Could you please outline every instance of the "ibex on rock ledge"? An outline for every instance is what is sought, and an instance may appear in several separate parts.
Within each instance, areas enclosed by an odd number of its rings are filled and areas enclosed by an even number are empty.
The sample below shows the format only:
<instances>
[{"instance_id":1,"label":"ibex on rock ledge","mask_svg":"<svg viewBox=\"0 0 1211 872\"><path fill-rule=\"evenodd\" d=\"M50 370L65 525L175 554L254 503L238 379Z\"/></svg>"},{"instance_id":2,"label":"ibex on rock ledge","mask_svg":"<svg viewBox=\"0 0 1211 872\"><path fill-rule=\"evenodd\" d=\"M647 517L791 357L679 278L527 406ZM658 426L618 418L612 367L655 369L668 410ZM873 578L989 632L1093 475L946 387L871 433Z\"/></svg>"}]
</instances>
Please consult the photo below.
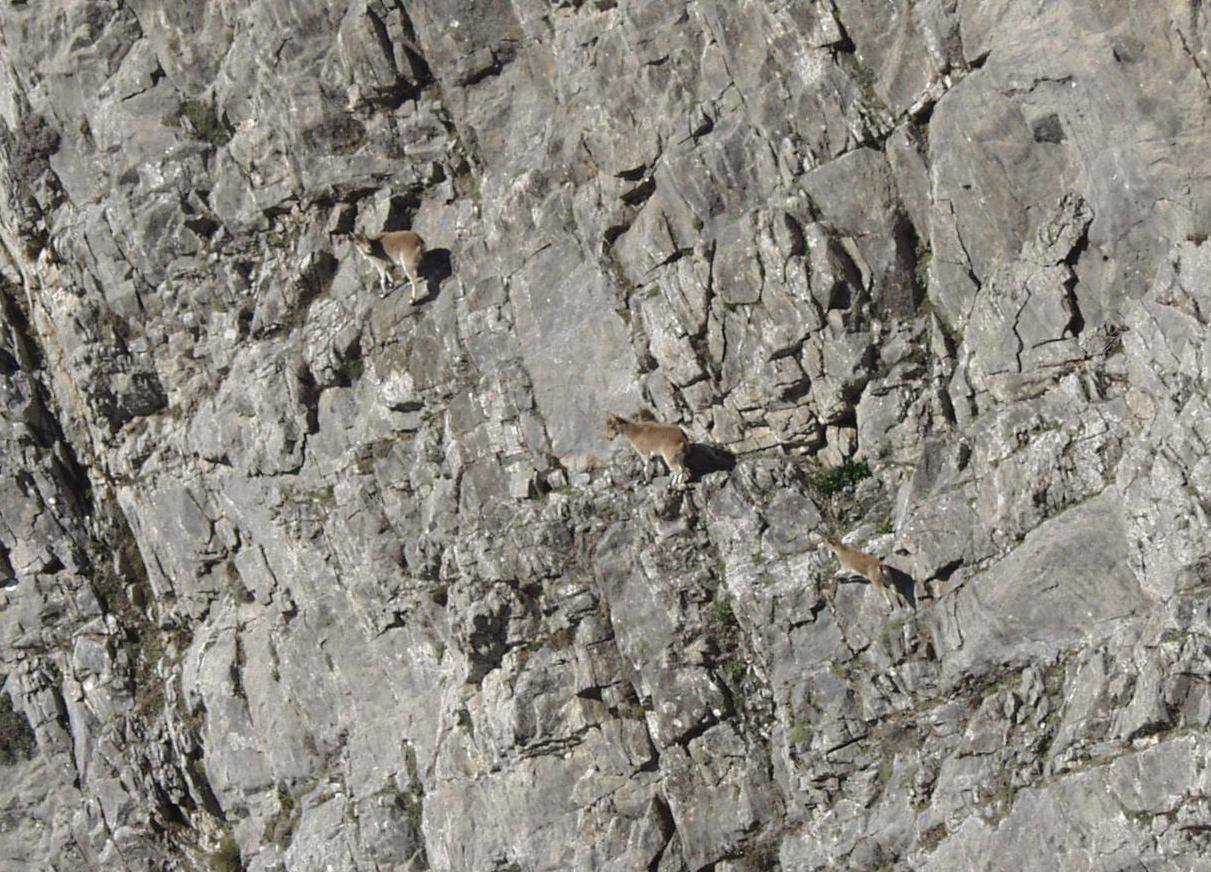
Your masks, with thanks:
<instances>
[{"instance_id":1,"label":"ibex on rock ledge","mask_svg":"<svg viewBox=\"0 0 1211 872\"><path fill-rule=\"evenodd\" d=\"M624 436L644 461L645 483L651 480L649 468L654 455L660 455L673 476L673 486L682 485L688 482L690 472L686 462L686 454L689 442L681 428L675 425L644 421L631 421L618 415L608 414L606 420L606 437L614 440L619 434Z\"/></svg>"},{"instance_id":2,"label":"ibex on rock ledge","mask_svg":"<svg viewBox=\"0 0 1211 872\"><path fill-rule=\"evenodd\" d=\"M826 538L826 544L836 555L843 570L863 576L873 585L880 590L888 604L894 612L901 594L896 588L890 569L874 556L845 545L839 536L833 535Z\"/></svg>"},{"instance_id":3,"label":"ibex on rock ledge","mask_svg":"<svg viewBox=\"0 0 1211 872\"><path fill-rule=\"evenodd\" d=\"M378 236L369 237L362 233L353 233L352 241L357 250L369 259L379 273L381 296L385 297L387 293L386 283L388 270L395 265L401 268L411 284L411 300L414 304L418 298L419 268L425 253L425 243L417 233L409 230L403 230L384 233Z\"/></svg>"}]
</instances>

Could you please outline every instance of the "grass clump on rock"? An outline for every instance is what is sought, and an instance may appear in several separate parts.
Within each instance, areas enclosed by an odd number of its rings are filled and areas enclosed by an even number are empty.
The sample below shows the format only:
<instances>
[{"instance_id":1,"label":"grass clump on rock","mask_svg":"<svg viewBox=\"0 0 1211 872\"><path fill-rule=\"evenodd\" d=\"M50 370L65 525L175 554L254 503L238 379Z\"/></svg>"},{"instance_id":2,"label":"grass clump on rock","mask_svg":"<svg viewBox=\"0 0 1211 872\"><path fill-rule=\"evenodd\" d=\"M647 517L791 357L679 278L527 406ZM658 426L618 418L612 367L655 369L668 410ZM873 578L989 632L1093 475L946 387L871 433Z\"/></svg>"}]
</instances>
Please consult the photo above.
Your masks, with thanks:
<instances>
[{"instance_id":1,"label":"grass clump on rock","mask_svg":"<svg viewBox=\"0 0 1211 872\"><path fill-rule=\"evenodd\" d=\"M239 848L235 840L230 834L226 834L220 843L219 847L210 857L212 869L216 872L240 872L244 868Z\"/></svg>"},{"instance_id":2,"label":"grass clump on rock","mask_svg":"<svg viewBox=\"0 0 1211 872\"><path fill-rule=\"evenodd\" d=\"M213 145L220 146L227 144L232 137L223 124L214 105L209 103L196 100L186 100L181 102L178 108L178 117L184 117L188 120L196 137Z\"/></svg>"},{"instance_id":3,"label":"grass clump on rock","mask_svg":"<svg viewBox=\"0 0 1211 872\"><path fill-rule=\"evenodd\" d=\"M847 461L843 464L825 469L809 477L809 485L821 496L831 496L838 493L873 475L866 461Z\"/></svg>"}]
</instances>

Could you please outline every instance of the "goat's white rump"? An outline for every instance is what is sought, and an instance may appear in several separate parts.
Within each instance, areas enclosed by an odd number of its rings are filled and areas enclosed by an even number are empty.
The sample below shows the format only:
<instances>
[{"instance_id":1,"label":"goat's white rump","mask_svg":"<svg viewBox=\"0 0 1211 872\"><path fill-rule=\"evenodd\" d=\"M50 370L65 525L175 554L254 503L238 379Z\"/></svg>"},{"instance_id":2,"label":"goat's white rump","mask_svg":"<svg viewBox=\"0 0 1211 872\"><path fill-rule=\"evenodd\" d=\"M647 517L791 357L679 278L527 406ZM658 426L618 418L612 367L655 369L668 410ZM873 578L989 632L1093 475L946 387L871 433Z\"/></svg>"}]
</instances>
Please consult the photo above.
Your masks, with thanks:
<instances>
[{"instance_id":1,"label":"goat's white rump","mask_svg":"<svg viewBox=\"0 0 1211 872\"><path fill-rule=\"evenodd\" d=\"M361 233L353 234L352 241L357 250L369 259L379 273L381 297L387 296L387 279L389 270L396 266L400 267L411 284L411 300L414 304L418 299L419 267L426 251L423 239L412 230L390 232L371 237Z\"/></svg>"}]
</instances>

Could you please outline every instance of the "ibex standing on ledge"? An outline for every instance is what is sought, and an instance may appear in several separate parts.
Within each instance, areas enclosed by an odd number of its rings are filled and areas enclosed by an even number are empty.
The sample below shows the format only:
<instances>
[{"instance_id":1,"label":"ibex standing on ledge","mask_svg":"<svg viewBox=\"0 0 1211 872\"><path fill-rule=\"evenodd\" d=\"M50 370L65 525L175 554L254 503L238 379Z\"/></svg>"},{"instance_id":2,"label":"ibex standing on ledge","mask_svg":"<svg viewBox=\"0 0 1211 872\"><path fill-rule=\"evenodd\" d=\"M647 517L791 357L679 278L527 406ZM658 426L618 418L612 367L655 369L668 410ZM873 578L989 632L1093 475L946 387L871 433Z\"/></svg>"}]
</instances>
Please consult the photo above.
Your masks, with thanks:
<instances>
[{"instance_id":1,"label":"ibex standing on ledge","mask_svg":"<svg viewBox=\"0 0 1211 872\"><path fill-rule=\"evenodd\" d=\"M660 455L673 476L674 486L687 484L690 472L685 460L689 441L679 426L654 422L635 422L613 414L607 414L605 431L608 439L613 439L622 434L644 461L645 483L651 480L649 468L654 455Z\"/></svg>"},{"instance_id":2,"label":"ibex standing on ledge","mask_svg":"<svg viewBox=\"0 0 1211 872\"><path fill-rule=\"evenodd\" d=\"M839 535L833 535L826 538L826 544L836 555L843 570L863 576L873 585L880 590L891 609L895 612L900 594L896 588L890 570L876 557L843 544Z\"/></svg>"},{"instance_id":3,"label":"ibex standing on ledge","mask_svg":"<svg viewBox=\"0 0 1211 872\"><path fill-rule=\"evenodd\" d=\"M387 293L387 273L392 266L399 266L411 283L411 302L415 303L418 298L419 268L425 253L425 245L423 240L415 231L403 230L384 233L374 237L369 237L362 233L353 233L352 241L357 250L367 257L375 267L380 277L381 296L385 297Z\"/></svg>"}]
</instances>

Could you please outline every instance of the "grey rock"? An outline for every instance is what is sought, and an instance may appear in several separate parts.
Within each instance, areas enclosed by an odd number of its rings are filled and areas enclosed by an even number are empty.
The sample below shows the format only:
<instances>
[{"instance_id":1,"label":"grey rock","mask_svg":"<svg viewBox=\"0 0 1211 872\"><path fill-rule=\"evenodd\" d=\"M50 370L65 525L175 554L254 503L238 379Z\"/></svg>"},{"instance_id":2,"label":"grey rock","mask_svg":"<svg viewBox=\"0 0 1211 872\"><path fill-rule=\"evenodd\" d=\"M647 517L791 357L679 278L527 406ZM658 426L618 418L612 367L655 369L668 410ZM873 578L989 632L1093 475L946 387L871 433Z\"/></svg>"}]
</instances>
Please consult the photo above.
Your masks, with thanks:
<instances>
[{"instance_id":1,"label":"grey rock","mask_svg":"<svg viewBox=\"0 0 1211 872\"><path fill-rule=\"evenodd\" d=\"M1085 355L1075 336L1082 320L1069 291L1074 277L1065 261L1082 241L1093 216L1080 198L1066 197L1059 203L1055 215L1039 227L1036 239L1022 251L1021 260L1006 272L996 272L976 295L959 355L959 370L955 380L966 383L980 405L979 393L987 392L1003 403L1037 394L1039 383L1054 379L1057 372L1069 372ZM952 392L952 400L959 409L963 403Z\"/></svg>"},{"instance_id":2,"label":"grey rock","mask_svg":"<svg viewBox=\"0 0 1211 872\"><path fill-rule=\"evenodd\" d=\"M1071 509L1027 535L1020 547L954 594L941 599L934 611L935 645L946 672L956 676L971 671L986 671L998 664L1017 662L1022 658L1046 661L1061 649L1075 646L1090 628L1108 629L1115 621L1129 616L1149 602L1128 565L1117 494L1112 490Z\"/></svg>"},{"instance_id":3,"label":"grey rock","mask_svg":"<svg viewBox=\"0 0 1211 872\"><path fill-rule=\"evenodd\" d=\"M16 733L0 779L0 853L13 868L190 869L240 860L247 869L759 869L1204 868L1208 785L1201 766L1210 721L1205 338L1211 276L1205 15L1193 4L939 2L772 4L575 0L125 3L46 0L0 8L4 81L0 134L0 670ZM641 483L633 451L603 438L605 411L677 421L695 442L690 487ZM380 290L348 234L410 228L427 239L423 300ZM913 602L891 611L868 583L841 573L820 543L837 532L884 560ZM840 488L831 467L862 461L872 476Z\"/></svg>"},{"instance_id":4,"label":"grey rock","mask_svg":"<svg viewBox=\"0 0 1211 872\"><path fill-rule=\"evenodd\" d=\"M1201 278L1211 266L1206 242L1198 246L1188 243L1176 246L1169 260L1159 268L1155 283L1146 295L1127 310L1131 335L1124 340L1129 388L1126 398L1138 435L1128 446L1117 473L1135 538L1131 547L1132 561L1147 590L1162 597L1202 577L1201 566L1209 548L1196 520L1202 515L1206 463L1199 448L1199 409L1206 403L1205 370L1202 362L1203 310L1198 301L1206 293Z\"/></svg>"}]
</instances>

